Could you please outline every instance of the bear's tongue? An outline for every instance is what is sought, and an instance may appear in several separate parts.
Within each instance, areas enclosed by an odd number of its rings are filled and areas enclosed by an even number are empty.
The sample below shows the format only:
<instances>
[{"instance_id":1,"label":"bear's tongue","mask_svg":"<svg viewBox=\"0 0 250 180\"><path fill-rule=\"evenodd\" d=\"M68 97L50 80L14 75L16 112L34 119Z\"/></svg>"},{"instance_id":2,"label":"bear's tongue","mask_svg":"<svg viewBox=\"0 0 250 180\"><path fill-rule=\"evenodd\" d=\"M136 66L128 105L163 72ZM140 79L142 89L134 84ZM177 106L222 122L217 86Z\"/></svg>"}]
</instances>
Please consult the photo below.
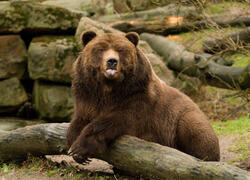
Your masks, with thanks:
<instances>
[{"instance_id":1,"label":"bear's tongue","mask_svg":"<svg viewBox=\"0 0 250 180\"><path fill-rule=\"evenodd\" d=\"M117 71L118 70L111 69L107 69L106 72L109 76L113 76Z\"/></svg>"}]
</instances>

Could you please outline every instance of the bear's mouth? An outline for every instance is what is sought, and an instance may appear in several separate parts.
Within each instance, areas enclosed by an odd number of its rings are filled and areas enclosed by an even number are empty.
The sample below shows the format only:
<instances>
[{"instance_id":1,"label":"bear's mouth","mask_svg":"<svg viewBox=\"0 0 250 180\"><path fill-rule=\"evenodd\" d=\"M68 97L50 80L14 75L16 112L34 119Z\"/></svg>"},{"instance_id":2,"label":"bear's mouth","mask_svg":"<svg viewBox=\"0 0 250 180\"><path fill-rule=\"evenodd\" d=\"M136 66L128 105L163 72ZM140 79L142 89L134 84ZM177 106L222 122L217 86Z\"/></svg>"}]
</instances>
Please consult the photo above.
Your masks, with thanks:
<instances>
[{"instance_id":1,"label":"bear's mouth","mask_svg":"<svg viewBox=\"0 0 250 180\"><path fill-rule=\"evenodd\" d=\"M106 74L111 77L113 77L117 72L117 70L115 69L108 68L110 69L106 69Z\"/></svg>"}]
</instances>

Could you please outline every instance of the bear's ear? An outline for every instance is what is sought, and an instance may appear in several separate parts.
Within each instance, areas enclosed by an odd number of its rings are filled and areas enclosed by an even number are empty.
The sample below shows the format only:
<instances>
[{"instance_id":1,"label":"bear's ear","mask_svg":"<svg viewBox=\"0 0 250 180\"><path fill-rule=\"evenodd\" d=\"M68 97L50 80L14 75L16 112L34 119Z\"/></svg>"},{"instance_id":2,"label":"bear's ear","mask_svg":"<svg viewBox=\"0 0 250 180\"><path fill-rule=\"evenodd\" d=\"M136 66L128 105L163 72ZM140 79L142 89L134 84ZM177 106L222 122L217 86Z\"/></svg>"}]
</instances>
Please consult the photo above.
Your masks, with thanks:
<instances>
[{"instance_id":1,"label":"bear's ear","mask_svg":"<svg viewBox=\"0 0 250 180\"><path fill-rule=\"evenodd\" d=\"M139 35L135 32L130 32L126 34L125 37L136 46L137 46L139 39Z\"/></svg>"},{"instance_id":2,"label":"bear's ear","mask_svg":"<svg viewBox=\"0 0 250 180\"><path fill-rule=\"evenodd\" d=\"M93 31L86 31L82 33L81 38L82 44L84 48L88 43L89 42L94 38L96 37L96 33Z\"/></svg>"}]
</instances>

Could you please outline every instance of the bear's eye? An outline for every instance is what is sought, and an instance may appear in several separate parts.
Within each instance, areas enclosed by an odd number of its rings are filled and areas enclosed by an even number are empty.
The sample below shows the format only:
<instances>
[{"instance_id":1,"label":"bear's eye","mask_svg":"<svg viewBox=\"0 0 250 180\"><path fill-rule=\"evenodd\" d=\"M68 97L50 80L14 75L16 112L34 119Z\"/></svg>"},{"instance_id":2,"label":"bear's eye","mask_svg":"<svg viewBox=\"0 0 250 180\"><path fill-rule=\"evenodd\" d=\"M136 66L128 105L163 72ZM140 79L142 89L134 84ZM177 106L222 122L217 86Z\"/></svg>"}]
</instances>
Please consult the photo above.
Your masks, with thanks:
<instances>
[{"instance_id":1,"label":"bear's eye","mask_svg":"<svg viewBox=\"0 0 250 180\"><path fill-rule=\"evenodd\" d=\"M128 50L124 49L117 49L116 51L120 53L124 53Z\"/></svg>"},{"instance_id":2,"label":"bear's eye","mask_svg":"<svg viewBox=\"0 0 250 180\"><path fill-rule=\"evenodd\" d=\"M95 47L94 49L94 53L100 53L106 50L104 49L106 48Z\"/></svg>"}]
</instances>

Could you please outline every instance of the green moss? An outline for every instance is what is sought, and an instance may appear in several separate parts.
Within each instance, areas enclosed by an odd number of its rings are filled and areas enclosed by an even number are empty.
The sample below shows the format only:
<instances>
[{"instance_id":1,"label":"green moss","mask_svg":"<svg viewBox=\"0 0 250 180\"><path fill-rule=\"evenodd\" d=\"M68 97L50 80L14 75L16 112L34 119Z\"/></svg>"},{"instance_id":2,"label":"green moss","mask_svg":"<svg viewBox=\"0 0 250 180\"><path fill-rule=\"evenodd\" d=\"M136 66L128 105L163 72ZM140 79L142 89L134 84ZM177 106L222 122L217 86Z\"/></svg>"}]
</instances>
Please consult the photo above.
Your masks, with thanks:
<instances>
[{"instance_id":1,"label":"green moss","mask_svg":"<svg viewBox=\"0 0 250 180\"><path fill-rule=\"evenodd\" d=\"M248 50L247 50L243 52L237 52L233 54L229 55L227 55L226 54L225 59L229 59L234 60L234 62L233 66L242 67L246 67L250 62L250 51Z\"/></svg>"},{"instance_id":2,"label":"green moss","mask_svg":"<svg viewBox=\"0 0 250 180\"><path fill-rule=\"evenodd\" d=\"M205 9L204 9L207 14L219 14L224 13L228 11L229 11L229 9L233 7L236 8L234 7L243 8L250 8L250 7L249 3L238 2L234 1L222 1L224 2L217 3L213 3L211 2L206 5Z\"/></svg>"},{"instance_id":3,"label":"green moss","mask_svg":"<svg viewBox=\"0 0 250 180\"><path fill-rule=\"evenodd\" d=\"M50 177L58 173L59 169L58 168L54 168L56 169L48 170L46 173L46 174L49 178Z\"/></svg>"}]
</instances>

